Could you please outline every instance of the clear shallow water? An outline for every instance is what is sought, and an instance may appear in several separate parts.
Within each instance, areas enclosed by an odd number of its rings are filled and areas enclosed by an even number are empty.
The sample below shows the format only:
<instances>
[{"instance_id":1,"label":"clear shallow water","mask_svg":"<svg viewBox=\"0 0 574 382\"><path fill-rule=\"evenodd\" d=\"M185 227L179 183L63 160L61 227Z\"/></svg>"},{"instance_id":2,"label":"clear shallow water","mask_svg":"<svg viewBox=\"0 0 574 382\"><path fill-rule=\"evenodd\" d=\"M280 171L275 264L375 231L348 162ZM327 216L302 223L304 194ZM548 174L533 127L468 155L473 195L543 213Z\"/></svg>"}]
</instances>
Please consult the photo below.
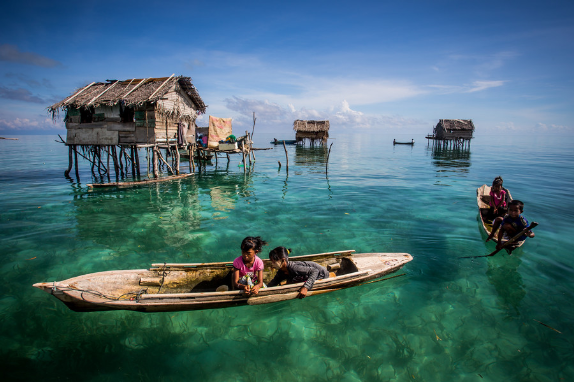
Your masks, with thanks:
<instances>
[{"instance_id":1,"label":"clear shallow water","mask_svg":"<svg viewBox=\"0 0 574 382\"><path fill-rule=\"evenodd\" d=\"M257 163L246 176L235 157L186 180L121 190L89 192L85 184L91 181L87 163L80 167L82 184L64 179L68 151L52 137L22 137L17 141L0 141L0 238L1 242L0 359L4 375L13 380L235 380L240 381L287 380L401 381L482 380L574 381L573 288L574 203L570 194L574 184L574 139L567 137L477 137L469 150L432 150L420 136L414 146L392 146L394 135L336 135L325 176L326 150L288 146L290 167L287 176L283 148L257 152ZM359 252L409 252L415 259L401 270L406 276L311 298L269 305L208 311L148 314L129 312L74 313L50 295L30 287L34 282L59 280L86 273L117 269L144 268L153 262L203 262L231 260L240 254L239 244L246 235L259 235L270 243L264 254L277 245L289 246L296 255L354 248ZM500 174L515 198L525 201L525 217L538 222L536 237L512 254L472 260L458 257L489 254L495 246L485 242L477 218L475 189ZM256 134L257 147L267 147L272 135Z\"/></svg>"}]
</instances>

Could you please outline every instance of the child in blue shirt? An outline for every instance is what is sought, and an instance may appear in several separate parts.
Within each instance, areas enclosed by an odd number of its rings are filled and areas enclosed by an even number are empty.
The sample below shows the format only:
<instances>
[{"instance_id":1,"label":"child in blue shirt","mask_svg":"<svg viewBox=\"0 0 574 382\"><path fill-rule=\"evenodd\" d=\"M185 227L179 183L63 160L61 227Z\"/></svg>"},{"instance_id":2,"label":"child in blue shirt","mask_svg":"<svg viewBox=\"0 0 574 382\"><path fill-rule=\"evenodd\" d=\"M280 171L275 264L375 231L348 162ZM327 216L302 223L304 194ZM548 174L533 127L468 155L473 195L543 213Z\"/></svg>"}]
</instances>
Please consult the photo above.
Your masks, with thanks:
<instances>
[{"instance_id":1,"label":"child in blue shirt","mask_svg":"<svg viewBox=\"0 0 574 382\"><path fill-rule=\"evenodd\" d=\"M512 200L509 204L508 213L502 220L498 234L497 250L501 248L503 244L501 241L505 233L509 239L516 235L529 225L528 221L522 216L524 203L518 200ZM524 240L527 236L531 238L535 236L532 231L528 231L518 240Z\"/></svg>"}]
</instances>

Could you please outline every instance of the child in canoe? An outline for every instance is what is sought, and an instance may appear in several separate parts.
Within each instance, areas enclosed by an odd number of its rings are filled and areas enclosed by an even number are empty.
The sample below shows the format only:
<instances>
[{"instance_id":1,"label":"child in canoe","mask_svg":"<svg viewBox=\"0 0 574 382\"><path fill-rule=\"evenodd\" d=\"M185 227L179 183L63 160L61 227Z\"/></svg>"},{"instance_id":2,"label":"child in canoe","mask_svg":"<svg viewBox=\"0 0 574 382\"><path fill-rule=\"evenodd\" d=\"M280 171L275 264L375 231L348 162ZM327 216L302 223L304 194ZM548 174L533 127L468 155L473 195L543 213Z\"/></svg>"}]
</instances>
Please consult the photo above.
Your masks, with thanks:
<instances>
[{"instance_id":1,"label":"child in canoe","mask_svg":"<svg viewBox=\"0 0 574 382\"><path fill-rule=\"evenodd\" d=\"M246 237L241 244L241 249L242 255L234 260L233 265L234 269L233 276L233 280L232 284L235 289L242 290L247 294L252 294L257 295L260 288L264 287L263 280L263 276L264 262L256 255L262 251L262 246L267 245L268 244L259 237Z\"/></svg>"},{"instance_id":2,"label":"child in canoe","mask_svg":"<svg viewBox=\"0 0 574 382\"><path fill-rule=\"evenodd\" d=\"M291 250L284 247L278 247L269 252L269 259L271 260L273 268L278 270L274 278L269 282L268 286L270 287L279 285L281 281L285 280L289 283L305 282L299 291L298 299L306 298L308 291L312 289L316 280L328 278L330 274L326 268L312 261L289 261L289 255Z\"/></svg>"},{"instance_id":3,"label":"child in canoe","mask_svg":"<svg viewBox=\"0 0 574 382\"><path fill-rule=\"evenodd\" d=\"M507 191L502 187L503 181L501 177L496 177L493 182L490 193L490 201L489 203L490 207L489 212L489 216L493 219L499 216L505 216L507 209Z\"/></svg>"},{"instance_id":4,"label":"child in canoe","mask_svg":"<svg viewBox=\"0 0 574 382\"><path fill-rule=\"evenodd\" d=\"M524 203L518 200L512 200L509 205L508 214L504 217L500 223L500 228L498 234L497 250L501 248L503 244L501 241L505 233L509 239L513 237L529 226L528 221L521 215L523 211ZM535 236L532 231L528 231L518 240L524 240L527 236L531 238Z\"/></svg>"}]
</instances>

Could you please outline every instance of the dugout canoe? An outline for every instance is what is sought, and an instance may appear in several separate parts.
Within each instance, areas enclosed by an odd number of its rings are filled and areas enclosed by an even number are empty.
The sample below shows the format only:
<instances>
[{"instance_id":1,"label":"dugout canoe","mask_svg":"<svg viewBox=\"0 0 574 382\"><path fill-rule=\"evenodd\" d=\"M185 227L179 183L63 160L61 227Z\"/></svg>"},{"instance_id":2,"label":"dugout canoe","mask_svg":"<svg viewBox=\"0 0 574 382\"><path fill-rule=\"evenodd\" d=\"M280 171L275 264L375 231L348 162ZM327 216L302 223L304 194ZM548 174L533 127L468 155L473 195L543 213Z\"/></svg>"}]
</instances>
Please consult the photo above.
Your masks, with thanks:
<instances>
[{"instance_id":1,"label":"dugout canoe","mask_svg":"<svg viewBox=\"0 0 574 382\"><path fill-rule=\"evenodd\" d=\"M142 312L157 312L180 311L224 308L243 305L256 305L288 300L296 298L303 283L289 284L261 289L258 295L248 296L241 291L233 290L218 292L224 286L230 286L233 267L231 262L218 262L214 263L155 263L148 269L106 271L79 276L62 281L37 283L32 286L51 294L66 304L72 310L80 312L115 310L130 310ZM316 281L312 290L308 292L308 297L359 285L396 271L412 260L412 255L405 253L369 253L355 254L353 250L302 256L290 257L292 261L314 261L329 268L331 277ZM264 260L264 282L268 282L273 278L276 271L270 267L270 260Z\"/></svg>"},{"instance_id":2,"label":"dugout canoe","mask_svg":"<svg viewBox=\"0 0 574 382\"><path fill-rule=\"evenodd\" d=\"M492 219L488 218L489 207L490 197L490 193L491 187L485 184L477 189L477 205L478 205L480 221L483 228L488 236L492 231ZM510 250L520 247L524 244L525 240L519 240L512 244L511 245ZM501 242L503 243L507 242L509 239L505 234ZM494 236L492 240L495 242L497 242L498 229ZM512 197L508 191L509 196L509 200L512 200Z\"/></svg>"},{"instance_id":3,"label":"dugout canoe","mask_svg":"<svg viewBox=\"0 0 574 382\"><path fill-rule=\"evenodd\" d=\"M298 142L295 140L275 140L270 142L270 143L276 145L282 145L284 142L287 145L294 145Z\"/></svg>"},{"instance_id":4,"label":"dugout canoe","mask_svg":"<svg viewBox=\"0 0 574 382\"><path fill-rule=\"evenodd\" d=\"M399 142L395 140L393 140L393 145L414 145L414 139L410 142Z\"/></svg>"}]
</instances>

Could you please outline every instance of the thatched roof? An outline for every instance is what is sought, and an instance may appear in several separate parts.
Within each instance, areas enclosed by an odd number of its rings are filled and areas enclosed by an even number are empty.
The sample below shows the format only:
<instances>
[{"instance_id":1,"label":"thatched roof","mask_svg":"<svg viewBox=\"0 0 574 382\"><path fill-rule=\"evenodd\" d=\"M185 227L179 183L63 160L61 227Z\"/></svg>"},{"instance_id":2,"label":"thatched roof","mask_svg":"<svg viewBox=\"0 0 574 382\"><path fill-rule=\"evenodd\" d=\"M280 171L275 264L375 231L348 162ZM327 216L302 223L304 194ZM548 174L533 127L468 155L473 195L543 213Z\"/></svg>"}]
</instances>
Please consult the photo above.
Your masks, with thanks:
<instances>
[{"instance_id":1,"label":"thatched roof","mask_svg":"<svg viewBox=\"0 0 574 382\"><path fill-rule=\"evenodd\" d=\"M462 131L474 131L474 126L472 120L450 119L441 119L437 125L437 127L442 126L445 130Z\"/></svg>"},{"instance_id":2,"label":"thatched roof","mask_svg":"<svg viewBox=\"0 0 574 382\"><path fill-rule=\"evenodd\" d=\"M94 82L82 88L78 89L71 95L59 102L48 107L48 111L54 113L61 109L88 107L91 106L112 106L122 102L125 106L135 106L148 102L155 103L161 98L177 83L183 92L187 94L195 105L199 114L205 113L206 106L192 83L190 77L176 76L172 75L172 77L137 79L133 79L121 81Z\"/></svg>"},{"instance_id":3,"label":"thatched roof","mask_svg":"<svg viewBox=\"0 0 574 382\"><path fill-rule=\"evenodd\" d=\"M325 132L329 131L330 125L328 120L324 121L304 120L294 120L293 130L297 132Z\"/></svg>"}]
</instances>

